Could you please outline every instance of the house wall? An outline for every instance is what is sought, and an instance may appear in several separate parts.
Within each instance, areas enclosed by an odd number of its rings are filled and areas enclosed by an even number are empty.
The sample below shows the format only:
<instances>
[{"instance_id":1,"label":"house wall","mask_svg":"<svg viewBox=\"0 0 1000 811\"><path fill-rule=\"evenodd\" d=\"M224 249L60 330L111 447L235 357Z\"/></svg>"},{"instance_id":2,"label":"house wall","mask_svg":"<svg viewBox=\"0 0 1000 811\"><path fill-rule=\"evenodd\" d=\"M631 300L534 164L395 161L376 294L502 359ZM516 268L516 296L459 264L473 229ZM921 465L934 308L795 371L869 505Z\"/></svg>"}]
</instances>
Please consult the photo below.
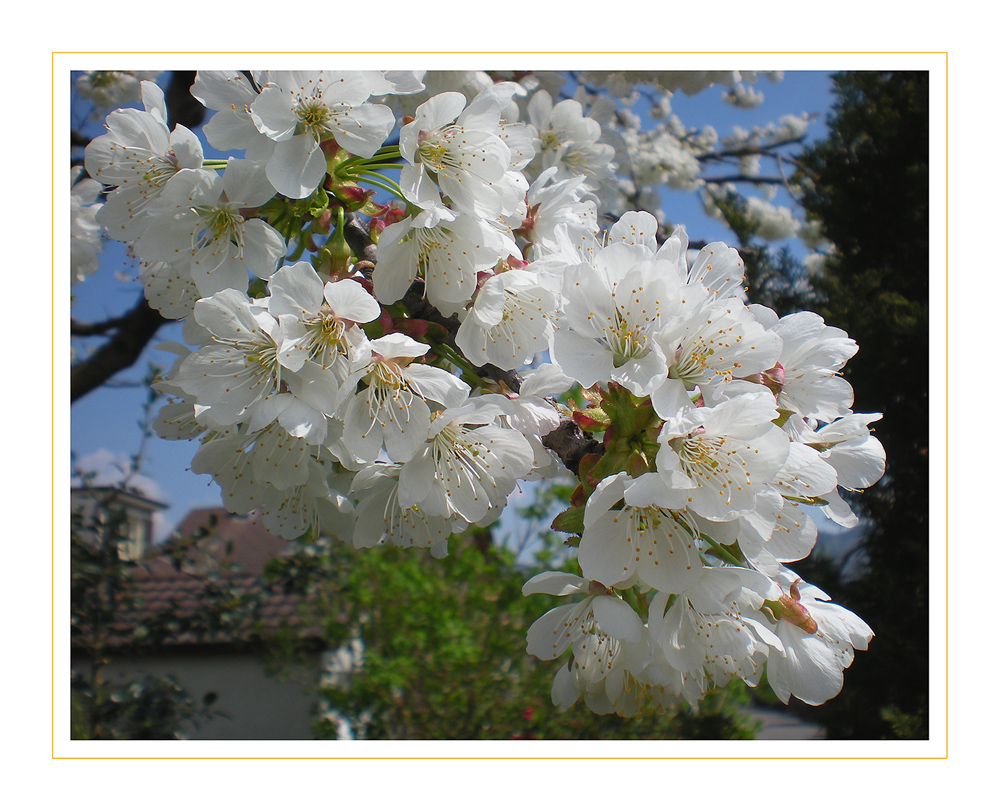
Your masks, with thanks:
<instances>
[{"instance_id":1,"label":"house wall","mask_svg":"<svg viewBox=\"0 0 1000 811\"><path fill-rule=\"evenodd\" d=\"M180 651L152 656L117 656L103 669L107 680L126 683L148 676L170 676L183 686L197 703L205 694L215 692L218 697L210 709L229 717L215 717L196 728L189 724L185 731L187 738L193 740L243 740L310 739L310 728L318 702L317 689L320 677L319 654L311 655L305 663L294 668L283 667L280 677L269 675L261 658L252 653L201 651ZM73 660L73 667L87 667L85 660Z\"/></svg>"}]
</instances>

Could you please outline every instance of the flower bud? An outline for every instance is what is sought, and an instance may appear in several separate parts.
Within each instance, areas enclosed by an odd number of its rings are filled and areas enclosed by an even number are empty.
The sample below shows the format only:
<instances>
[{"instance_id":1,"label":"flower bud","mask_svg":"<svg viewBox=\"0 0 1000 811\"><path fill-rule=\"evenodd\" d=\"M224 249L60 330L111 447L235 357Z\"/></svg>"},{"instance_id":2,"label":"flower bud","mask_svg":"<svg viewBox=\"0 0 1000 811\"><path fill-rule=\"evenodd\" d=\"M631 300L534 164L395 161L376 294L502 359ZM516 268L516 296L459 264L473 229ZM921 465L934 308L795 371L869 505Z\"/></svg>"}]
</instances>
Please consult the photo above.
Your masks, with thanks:
<instances>
[{"instance_id":1,"label":"flower bud","mask_svg":"<svg viewBox=\"0 0 1000 811\"><path fill-rule=\"evenodd\" d=\"M774 367L764 372L747 376L746 380L766 386L776 398L781 392L783 387L785 375L783 367L780 363L776 363Z\"/></svg>"},{"instance_id":2,"label":"flower bud","mask_svg":"<svg viewBox=\"0 0 1000 811\"><path fill-rule=\"evenodd\" d=\"M397 318L392 321L392 331L405 334L416 340L423 338L427 334L430 324L428 321L422 319L406 318Z\"/></svg>"},{"instance_id":3,"label":"flower bud","mask_svg":"<svg viewBox=\"0 0 1000 811\"><path fill-rule=\"evenodd\" d=\"M799 580L790 586L788 595L783 595L776 601L765 601L764 605L769 609L776 620L784 620L800 628L808 634L814 634L818 629L818 625L801 603L798 585Z\"/></svg>"}]
</instances>

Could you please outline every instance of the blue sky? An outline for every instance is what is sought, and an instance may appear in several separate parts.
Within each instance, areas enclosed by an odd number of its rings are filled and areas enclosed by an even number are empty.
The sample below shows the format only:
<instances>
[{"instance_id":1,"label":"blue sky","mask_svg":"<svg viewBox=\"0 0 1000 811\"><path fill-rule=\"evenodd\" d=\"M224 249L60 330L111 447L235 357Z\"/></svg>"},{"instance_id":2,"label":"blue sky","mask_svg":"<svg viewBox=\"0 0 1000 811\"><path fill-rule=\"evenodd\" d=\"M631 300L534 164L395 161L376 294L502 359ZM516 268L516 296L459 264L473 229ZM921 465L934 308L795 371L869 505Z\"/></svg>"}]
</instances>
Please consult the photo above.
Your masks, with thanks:
<instances>
[{"instance_id":1,"label":"blue sky","mask_svg":"<svg viewBox=\"0 0 1000 811\"><path fill-rule=\"evenodd\" d=\"M143 446L139 422L146 393L140 382L152 362L168 367L174 356L148 347L138 364L114 377L112 385L106 385L80 399L70 410L72 452L78 463L107 471L106 477L114 477L115 465L127 465L130 457ZM721 136L728 135L734 125L747 128L776 121L783 115L810 112L820 115L807 132L811 140L825 135L825 118L832 100L829 74L811 71L790 71L777 84L763 79L758 85L766 100L754 110L737 110L719 99L721 90L713 87L694 97L673 96L672 109L688 127L713 125ZM134 481L151 496L170 505L159 515L158 536L162 537L193 508L221 505L218 488L208 476L197 476L187 469L196 448L192 442L169 442L153 436L145 445L140 479ZM74 288L73 317L81 321L98 321L120 314L131 308L141 294L134 267L126 265L121 244L106 242L99 272ZM704 215L693 193L665 192L663 209L671 221L685 224L692 239L733 240L726 227ZM153 343L179 339L180 331L177 324L162 329ZM217 156L208 148L207 156Z\"/></svg>"}]
</instances>

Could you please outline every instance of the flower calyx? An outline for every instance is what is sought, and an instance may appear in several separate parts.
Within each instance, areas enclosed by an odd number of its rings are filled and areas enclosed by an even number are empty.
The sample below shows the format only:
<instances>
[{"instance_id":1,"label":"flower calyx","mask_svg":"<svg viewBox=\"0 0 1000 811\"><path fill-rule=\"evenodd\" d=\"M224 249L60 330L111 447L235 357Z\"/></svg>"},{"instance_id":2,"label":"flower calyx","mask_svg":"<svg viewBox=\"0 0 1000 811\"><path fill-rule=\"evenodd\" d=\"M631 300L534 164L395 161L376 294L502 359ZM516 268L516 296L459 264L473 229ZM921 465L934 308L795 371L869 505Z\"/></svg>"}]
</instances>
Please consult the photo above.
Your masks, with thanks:
<instances>
[{"instance_id":1,"label":"flower calyx","mask_svg":"<svg viewBox=\"0 0 1000 811\"><path fill-rule=\"evenodd\" d=\"M800 580L796 580L789 588L789 594L784 594L777 600L764 601L763 606L768 609L776 621L784 620L810 634L815 634L818 629L818 625L800 601L800 593L798 587Z\"/></svg>"},{"instance_id":2,"label":"flower calyx","mask_svg":"<svg viewBox=\"0 0 1000 811\"><path fill-rule=\"evenodd\" d=\"M772 393L776 397L780 394L783 388L785 380L785 372L783 367L780 363L776 363L774 367L763 372L751 375L744 379L766 386Z\"/></svg>"},{"instance_id":3,"label":"flower calyx","mask_svg":"<svg viewBox=\"0 0 1000 811\"><path fill-rule=\"evenodd\" d=\"M592 475L599 479L624 471L635 477L655 469L655 459L659 448L658 437L662 422L654 410L649 397L638 397L613 381L604 393L599 407L585 409L582 416L594 419L598 410L606 416L603 441L606 452ZM574 414L574 421L585 430L598 430L594 428L589 429Z\"/></svg>"},{"instance_id":4,"label":"flower calyx","mask_svg":"<svg viewBox=\"0 0 1000 811\"><path fill-rule=\"evenodd\" d=\"M572 416L573 422L584 431L591 433L596 433L604 431L610 426L611 420L605 411L599 406L591 406L580 410L574 409Z\"/></svg>"}]
</instances>

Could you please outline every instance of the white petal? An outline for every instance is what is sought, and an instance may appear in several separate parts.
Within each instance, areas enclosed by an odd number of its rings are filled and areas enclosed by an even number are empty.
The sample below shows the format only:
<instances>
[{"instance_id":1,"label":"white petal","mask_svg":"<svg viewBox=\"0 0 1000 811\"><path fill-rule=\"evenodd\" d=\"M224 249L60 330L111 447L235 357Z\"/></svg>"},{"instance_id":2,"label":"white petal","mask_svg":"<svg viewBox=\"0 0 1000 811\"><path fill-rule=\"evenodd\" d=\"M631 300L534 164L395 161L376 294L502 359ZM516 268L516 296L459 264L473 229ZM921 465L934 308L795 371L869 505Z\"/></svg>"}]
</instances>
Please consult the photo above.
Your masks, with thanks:
<instances>
[{"instance_id":1,"label":"white petal","mask_svg":"<svg viewBox=\"0 0 1000 811\"><path fill-rule=\"evenodd\" d=\"M379 304L365 289L360 283L350 279L346 279L335 282L329 283L325 286L324 295L335 315L339 318L361 324L365 324L378 318L381 312Z\"/></svg>"},{"instance_id":2,"label":"white petal","mask_svg":"<svg viewBox=\"0 0 1000 811\"><path fill-rule=\"evenodd\" d=\"M544 572L534 576L525 583L521 592L526 596L530 594L543 593L558 596L565 596L571 594L585 593L589 587L589 582L579 576L564 572Z\"/></svg>"},{"instance_id":3,"label":"white petal","mask_svg":"<svg viewBox=\"0 0 1000 811\"><path fill-rule=\"evenodd\" d=\"M319 311L323 301L323 282L309 262L299 262L281 268L273 274L268 285L270 293L268 309L274 316L290 315L299 320L315 316Z\"/></svg>"},{"instance_id":4,"label":"white petal","mask_svg":"<svg viewBox=\"0 0 1000 811\"><path fill-rule=\"evenodd\" d=\"M292 95L275 86L270 86L263 89L250 108L250 114L259 131L273 140L284 140L292 137L297 123L296 117L292 107L293 101Z\"/></svg>"},{"instance_id":5,"label":"white petal","mask_svg":"<svg viewBox=\"0 0 1000 811\"><path fill-rule=\"evenodd\" d=\"M237 159L232 159L228 163L222 178L222 185L229 203L250 207L256 207L262 205L274 196L275 190L266 175L264 164L256 161Z\"/></svg>"},{"instance_id":6,"label":"white petal","mask_svg":"<svg viewBox=\"0 0 1000 811\"><path fill-rule=\"evenodd\" d=\"M630 642L638 642L641 638L644 627L642 622L630 606L619 598L605 595L599 595L593 599L592 608L595 620L603 631L618 639Z\"/></svg>"},{"instance_id":7,"label":"white petal","mask_svg":"<svg viewBox=\"0 0 1000 811\"><path fill-rule=\"evenodd\" d=\"M326 158L316 141L309 133L294 136L275 144L273 155L267 164L266 172L267 178L279 193L294 199L302 199L309 196L319 185L326 173Z\"/></svg>"},{"instance_id":8,"label":"white petal","mask_svg":"<svg viewBox=\"0 0 1000 811\"><path fill-rule=\"evenodd\" d=\"M585 530L579 544L578 559L584 577L610 587L627 580L635 568L634 549L631 538L627 537L628 517L624 511L608 511Z\"/></svg>"},{"instance_id":9,"label":"white petal","mask_svg":"<svg viewBox=\"0 0 1000 811\"><path fill-rule=\"evenodd\" d=\"M390 108L383 105L363 104L351 108L348 115L334 115L330 126L337 143L351 154L370 159L386 140L395 123L395 116Z\"/></svg>"}]
</instances>

